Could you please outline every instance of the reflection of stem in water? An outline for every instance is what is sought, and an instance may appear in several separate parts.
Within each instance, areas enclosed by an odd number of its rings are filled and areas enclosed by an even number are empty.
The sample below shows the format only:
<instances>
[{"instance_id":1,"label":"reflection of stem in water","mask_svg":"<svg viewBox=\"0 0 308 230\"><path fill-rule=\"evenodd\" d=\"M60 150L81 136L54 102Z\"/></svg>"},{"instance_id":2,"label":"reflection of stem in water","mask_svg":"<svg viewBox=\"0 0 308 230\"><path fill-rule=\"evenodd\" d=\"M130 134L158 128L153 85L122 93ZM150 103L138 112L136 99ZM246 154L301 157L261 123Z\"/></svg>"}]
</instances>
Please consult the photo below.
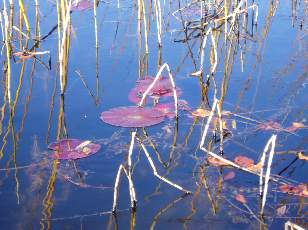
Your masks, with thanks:
<instances>
[{"instance_id":1,"label":"reflection of stem in water","mask_svg":"<svg viewBox=\"0 0 308 230\"><path fill-rule=\"evenodd\" d=\"M110 214L108 223L107 230L118 230L119 228L117 215L112 213L113 214Z\"/></svg>"},{"instance_id":2,"label":"reflection of stem in water","mask_svg":"<svg viewBox=\"0 0 308 230\"><path fill-rule=\"evenodd\" d=\"M19 189L20 185L18 177L17 159L17 144L15 136L15 130L14 125L12 120L12 126L11 124L12 132L13 149L13 157L14 165L15 171L14 169L14 174L16 185L16 192L15 190L17 200L17 204L21 203L20 202L20 200Z\"/></svg>"},{"instance_id":3,"label":"reflection of stem in water","mask_svg":"<svg viewBox=\"0 0 308 230\"><path fill-rule=\"evenodd\" d=\"M201 181L205 188L209 199L211 203L214 216L216 213L217 215L218 209L218 205L219 195L217 195L217 199L215 203L213 196L213 195L210 189L210 186L208 184L206 174L206 168L202 168L200 169L201 171Z\"/></svg>"},{"instance_id":4,"label":"reflection of stem in water","mask_svg":"<svg viewBox=\"0 0 308 230\"><path fill-rule=\"evenodd\" d=\"M202 186L201 181L200 181L198 185L197 190L195 191L191 201L191 213L183 219L185 219L185 220L183 224L183 229L189 229L188 225L190 221L191 221L193 216L197 213L197 209L196 206L198 199L200 195ZM201 179L200 177L199 181Z\"/></svg>"},{"instance_id":5,"label":"reflection of stem in water","mask_svg":"<svg viewBox=\"0 0 308 230\"><path fill-rule=\"evenodd\" d=\"M132 210L131 214L130 225L130 230L134 230L136 228L136 224L137 212L136 210Z\"/></svg>"},{"instance_id":6,"label":"reflection of stem in water","mask_svg":"<svg viewBox=\"0 0 308 230\"><path fill-rule=\"evenodd\" d=\"M146 13L146 9L144 0L139 0L138 3L140 4L139 7L142 13L143 17L144 30L145 42L145 53L147 54L149 53L148 44L148 31L147 26Z\"/></svg>"},{"instance_id":7,"label":"reflection of stem in water","mask_svg":"<svg viewBox=\"0 0 308 230\"><path fill-rule=\"evenodd\" d=\"M23 0L19 0L19 4L20 10L21 12L26 25L28 35L29 33L30 35L30 26L28 18L25 11Z\"/></svg>"},{"instance_id":8,"label":"reflection of stem in water","mask_svg":"<svg viewBox=\"0 0 308 230\"><path fill-rule=\"evenodd\" d=\"M164 167L167 167L167 164L163 159L156 146L155 143L154 144L152 140L149 136L145 129L146 128L142 128L142 131L145 138L149 143L153 149L156 154L159 161Z\"/></svg>"},{"instance_id":9,"label":"reflection of stem in water","mask_svg":"<svg viewBox=\"0 0 308 230\"><path fill-rule=\"evenodd\" d=\"M95 38L95 46L96 52L95 50L96 64L96 92L95 103L98 104L99 104L99 46L98 37L97 20L97 6L99 1L97 0L96 0L93 2L94 6L94 11L93 9L94 16L94 20Z\"/></svg>"},{"instance_id":10,"label":"reflection of stem in water","mask_svg":"<svg viewBox=\"0 0 308 230\"><path fill-rule=\"evenodd\" d=\"M194 119L194 121L190 128L188 133L185 138L185 146L187 146L189 142L189 140L195 128L199 121L199 119L197 115Z\"/></svg>"},{"instance_id":11,"label":"reflection of stem in water","mask_svg":"<svg viewBox=\"0 0 308 230\"><path fill-rule=\"evenodd\" d=\"M184 199L187 195L188 194L183 194L185 195L182 195L177 198L168 204L163 208L159 210L159 211L154 217L150 227L150 230L154 230L156 225L163 214L167 212L168 210L172 208L179 202Z\"/></svg>"},{"instance_id":12,"label":"reflection of stem in water","mask_svg":"<svg viewBox=\"0 0 308 230\"><path fill-rule=\"evenodd\" d=\"M41 229L45 229L45 226L47 229L51 229L51 220L52 212L54 204L54 198L55 184L57 177L60 161L56 158L53 162L52 171L49 180L47 188L47 192L44 198L43 203L42 218L40 222L41 226ZM63 136L67 136L66 127L65 128L64 103L64 97L65 96L61 95L60 100L60 108L58 122L57 136L57 140L60 140Z\"/></svg>"},{"instance_id":13,"label":"reflection of stem in water","mask_svg":"<svg viewBox=\"0 0 308 230\"><path fill-rule=\"evenodd\" d=\"M54 86L53 93L51 99L50 109L48 121L48 125L46 139L46 144L50 143L49 142L51 128L52 122L52 117L54 109L54 104L57 88L57 82L58 82L56 78L55 78L54 82Z\"/></svg>"},{"instance_id":14,"label":"reflection of stem in water","mask_svg":"<svg viewBox=\"0 0 308 230\"><path fill-rule=\"evenodd\" d=\"M15 98L12 106L10 106L10 116L9 123L3 138L3 144L0 151L0 159L2 159L4 155L4 150L6 146L7 142L8 134L9 136L10 131L14 116L15 116L15 111L18 100L19 100L20 92L22 86L24 74L25 63L23 63L20 75L19 82L16 92Z\"/></svg>"},{"instance_id":15,"label":"reflection of stem in water","mask_svg":"<svg viewBox=\"0 0 308 230\"><path fill-rule=\"evenodd\" d=\"M29 93L26 99L26 102L24 106L24 111L22 120L20 129L19 130L16 136L17 143L18 142L19 142L21 135L23 131L26 119L27 114L28 112L28 108L32 95L33 83L33 79L36 63L36 59L34 59L31 72L30 75L30 80Z\"/></svg>"},{"instance_id":16,"label":"reflection of stem in water","mask_svg":"<svg viewBox=\"0 0 308 230\"><path fill-rule=\"evenodd\" d=\"M169 157L168 166L172 163L174 151L176 150L177 141L178 137L179 125L179 120L178 115L175 119L175 126L174 131L173 142L171 148L171 152L170 150Z\"/></svg>"},{"instance_id":17,"label":"reflection of stem in water","mask_svg":"<svg viewBox=\"0 0 308 230\"><path fill-rule=\"evenodd\" d=\"M96 94L96 96L94 95L89 87L80 71L81 70L77 70L74 72L78 75L82 82L85 87L90 95L94 100L96 103L97 96L99 94Z\"/></svg>"}]
</instances>

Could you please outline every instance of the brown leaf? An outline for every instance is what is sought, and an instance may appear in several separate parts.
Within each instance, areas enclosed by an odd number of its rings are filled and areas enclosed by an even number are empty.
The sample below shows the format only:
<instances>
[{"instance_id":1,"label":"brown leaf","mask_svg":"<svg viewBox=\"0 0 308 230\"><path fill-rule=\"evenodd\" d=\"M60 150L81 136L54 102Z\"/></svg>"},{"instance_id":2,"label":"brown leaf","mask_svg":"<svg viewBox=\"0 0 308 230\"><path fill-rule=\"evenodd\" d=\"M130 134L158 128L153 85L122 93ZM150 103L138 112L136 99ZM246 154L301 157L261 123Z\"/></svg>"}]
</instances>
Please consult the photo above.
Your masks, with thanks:
<instances>
[{"instance_id":1,"label":"brown leaf","mask_svg":"<svg viewBox=\"0 0 308 230\"><path fill-rule=\"evenodd\" d=\"M291 124L293 125L285 129L288 130L290 132L294 132L298 130L299 129L307 127L302 123L298 122L294 122Z\"/></svg>"},{"instance_id":2,"label":"brown leaf","mask_svg":"<svg viewBox=\"0 0 308 230\"><path fill-rule=\"evenodd\" d=\"M245 198L242 194L237 194L235 197L235 199L241 203L246 204L247 202Z\"/></svg>"},{"instance_id":3,"label":"brown leaf","mask_svg":"<svg viewBox=\"0 0 308 230\"><path fill-rule=\"evenodd\" d=\"M284 128L277 122L271 121L267 122L265 122L259 125L258 124L258 129L265 130L273 130L280 131Z\"/></svg>"},{"instance_id":4,"label":"brown leaf","mask_svg":"<svg viewBox=\"0 0 308 230\"><path fill-rule=\"evenodd\" d=\"M210 116L211 111L204 109L200 108L192 112L192 115L195 116L202 117L206 117Z\"/></svg>"},{"instance_id":5,"label":"brown leaf","mask_svg":"<svg viewBox=\"0 0 308 230\"><path fill-rule=\"evenodd\" d=\"M300 184L296 186L291 185L287 184L283 184L285 185L281 185L279 188L281 192L290 194L291 195L295 195L299 196L308 197L308 192L307 185L303 184Z\"/></svg>"},{"instance_id":6,"label":"brown leaf","mask_svg":"<svg viewBox=\"0 0 308 230\"><path fill-rule=\"evenodd\" d=\"M298 122L294 122L293 121L292 126L295 127L299 129L299 128L303 128L306 126L302 123Z\"/></svg>"},{"instance_id":7,"label":"brown leaf","mask_svg":"<svg viewBox=\"0 0 308 230\"><path fill-rule=\"evenodd\" d=\"M260 172L262 167L261 162L257 163L259 164L255 164L247 167L249 170L259 173Z\"/></svg>"},{"instance_id":8,"label":"brown leaf","mask_svg":"<svg viewBox=\"0 0 308 230\"><path fill-rule=\"evenodd\" d=\"M234 160L236 164L237 163L240 166L246 168L248 168L254 165L254 160L245 156L242 156L241 155L237 156Z\"/></svg>"},{"instance_id":9,"label":"brown leaf","mask_svg":"<svg viewBox=\"0 0 308 230\"><path fill-rule=\"evenodd\" d=\"M228 164L226 162L222 161L219 159L215 157L209 156L208 159L208 161L211 165L216 166L228 166Z\"/></svg>"}]
</instances>

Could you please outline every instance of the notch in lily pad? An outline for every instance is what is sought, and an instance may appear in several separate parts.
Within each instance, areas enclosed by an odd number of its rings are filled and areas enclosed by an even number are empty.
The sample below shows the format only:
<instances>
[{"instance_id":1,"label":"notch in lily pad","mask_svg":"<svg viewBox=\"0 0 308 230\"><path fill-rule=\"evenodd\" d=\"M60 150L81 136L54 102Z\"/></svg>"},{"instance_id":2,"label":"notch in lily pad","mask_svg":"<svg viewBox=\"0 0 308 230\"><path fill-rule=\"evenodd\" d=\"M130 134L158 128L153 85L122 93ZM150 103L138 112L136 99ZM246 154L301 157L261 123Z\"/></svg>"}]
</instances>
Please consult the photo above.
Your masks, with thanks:
<instances>
[{"instance_id":1,"label":"notch in lily pad","mask_svg":"<svg viewBox=\"0 0 308 230\"><path fill-rule=\"evenodd\" d=\"M73 160L88 157L96 153L100 150L101 146L101 145L92 142L88 140L72 139L63 139L59 141L51 143L48 147L50 149L54 151L53 157L57 159L64 160Z\"/></svg>"}]
</instances>

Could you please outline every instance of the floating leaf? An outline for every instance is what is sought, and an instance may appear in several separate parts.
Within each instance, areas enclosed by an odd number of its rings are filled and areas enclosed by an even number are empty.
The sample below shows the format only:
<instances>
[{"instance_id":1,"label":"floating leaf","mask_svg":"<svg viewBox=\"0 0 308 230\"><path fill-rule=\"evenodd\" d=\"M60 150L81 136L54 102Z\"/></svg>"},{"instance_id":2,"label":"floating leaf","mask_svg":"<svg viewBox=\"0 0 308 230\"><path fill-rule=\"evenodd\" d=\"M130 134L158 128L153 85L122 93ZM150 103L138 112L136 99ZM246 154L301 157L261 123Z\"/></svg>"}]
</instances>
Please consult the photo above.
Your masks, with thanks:
<instances>
[{"instance_id":1,"label":"floating leaf","mask_svg":"<svg viewBox=\"0 0 308 230\"><path fill-rule=\"evenodd\" d=\"M270 121L268 122L263 123L259 125L258 124L258 129L265 130L274 130L276 131L283 130L283 127L278 122Z\"/></svg>"},{"instance_id":2,"label":"floating leaf","mask_svg":"<svg viewBox=\"0 0 308 230\"><path fill-rule=\"evenodd\" d=\"M13 55L18 57L23 60L26 60L31 58L35 56L35 53L33 52L21 51L23 52L17 52L13 54Z\"/></svg>"},{"instance_id":3,"label":"floating leaf","mask_svg":"<svg viewBox=\"0 0 308 230\"><path fill-rule=\"evenodd\" d=\"M210 116L211 111L205 109L199 108L191 113L193 114L191 115L201 117L206 117Z\"/></svg>"},{"instance_id":4,"label":"floating leaf","mask_svg":"<svg viewBox=\"0 0 308 230\"><path fill-rule=\"evenodd\" d=\"M242 156L241 155L237 156L234 160L236 164L237 163L240 166L246 168L252 167L254 164L254 160L245 156Z\"/></svg>"},{"instance_id":5,"label":"floating leaf","mask_svg":"<svg viewBox=\"0 0 308 230\"><path fill-rule=\"evenodd\" d=\"M105 122L111 125L123 127L145 127L155 125L160 123L164 121L165 115L164 113L154 108L147 108L134 106L131 106L127 107L119 107L113 108L107 111L102 112L100 118Z\"/></svg>"},{"instance_id":6,"label":"floating leaf","mask_svg":"<svg viewBox=\"0 0 308 230\"><path fill-rule=\"evenodd\" d=\"M296 186L291 185L287 184L283 184L285 185L281 185L279 188L281 192L299 196L308 197L308 192L307 185L303 184L300 184Z\"/></svg>"},{"instance_id":7,"label":"floating leaf","mask_svg":"<svg viewBox=\"0 0 308 230\"><path fill-rule=\"evenodd\" d=\"M260 161L258 164L254 164L247 167L249 170L259 173L261 171L262 165Z\"/></svg>"},{"instance_id":8,"label":"floating leaf","mask_svg":"<svg viewBox=\"0 0 308 230\"><path fill-rule=\"evenodd\" d=\"M294 122L291 124L293 125L285 129L288 130L290 132L294 132L298 130L299 129L305 128L306 126L302 123L298 122Z\"/></svg>"},{"instance_id":9,"label":"floating leaf","mask_svg":"<svg viewBox=\"0 0 308 230\"><path fill-rule=\"evenodd\" d=\"M236 200L243 204L246 204L247 202L245 198L242 194L237 194L235 197Z\"/></svg>"},{"instance_id":10,"label":"floating leaf","mask_svg":"<svg viewBox=\"0 0 308 230\"><path fill-rule=\"evenodd\" d=\"M54 155L53 155L55 158L63 160L76 159L87 157L94 154L98 152L101 147L99 144L92 143L92 142L87 140L87 141L76 139L63 139L58 142L51 143L48 147L49 149L54 150Z\"/></svg>"},{"instance_id":11,"label":"floating leaf","mask_svg":"<svg viewBox=\"0 0 308 230\"><path fill-rule=\"evenodd\" d=\"M235 172L233 171L231 171L225 175L223 179L226 181L226 180L230 180L234 178L235 176Z\"/></svg>"},{"instance_id":12,"label":"floating leaf","mask_svg":"<svg viewBox=\"0 0 308 230\"><path fill-rule=\"evenodd\" d=\"M209 163L214 166L227 166L230 165L225 162L215 157L209 156L207 160L208 160Z\"/></svg>"},{"instance_id":13,"label":"floating leaf","mask_svg":"<svg viewBox=\"0 0 308 230\"><path fill-rule=\"evenodd\" d=\"M304 153L303 152L299 152L298 155L298 157L299 159L308 161L308 156L304 155Z\"/></svg>"}]
</instances>

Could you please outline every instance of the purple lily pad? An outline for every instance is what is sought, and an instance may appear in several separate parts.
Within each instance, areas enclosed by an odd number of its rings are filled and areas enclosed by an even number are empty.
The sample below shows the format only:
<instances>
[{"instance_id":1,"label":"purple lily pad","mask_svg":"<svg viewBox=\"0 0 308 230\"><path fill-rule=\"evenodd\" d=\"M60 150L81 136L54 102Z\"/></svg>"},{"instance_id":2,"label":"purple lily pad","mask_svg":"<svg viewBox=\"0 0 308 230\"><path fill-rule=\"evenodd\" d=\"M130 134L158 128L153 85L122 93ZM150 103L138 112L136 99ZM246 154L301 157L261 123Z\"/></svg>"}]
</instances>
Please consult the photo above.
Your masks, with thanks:
<instances>
[{"instance_id":1,"label":"purple lily pad","mask_svg":"<svg viewBox=\"0 0 308 230\"><path fill-rule=\"evenodd\" d=\"M58 142L54 142L49 145L48 148L55 151L54 152L53 157L61 160L78 159L82 158L87 157L96 153L100 150L101 146L99 144L91 143L90 141L86 141L77 139L63 139Z\"/></svg>"},{"instance_id":2,"label":"purple lily pad","mask_svg":"<svg viewBox=\"0 0 308 230\"><path fill-rule=\"evenodd\" d=\"M173 96L173 92L172 85L169 79L164 77L163 78L159 78L159 79L149 93L149 96L154 97L171 97ZM128 98L131 102L138 103L139 103L141 99L143 94L154 80L154 78L153 77L149 77L147 78L142 80L138 80L136 84L136 87L131 90L128 96ZM178 96L182 94L182 93L181 89L177 88L176 90Z\"/></svg>"},{"instance_id":3,"label":"purple lily pad","mask_svg":"<svg viewBox=\"0 0 308 230\"><path fill-rule=\"evenodd\" d=\"M81 11L88 10L92 8L93 8L93 3L87 0L76 0L72 3L71 10L74 11Z\"/></svg>"},{"instance_id":4,"label":"purple lily pad","mask_svg":"<svg viewBox=\"0 0 308 230\"><path fill-rule=\"evenodd\" d=\"M165 114L164 113L153 108L148 108L133 106L130 106L126 107L117 107L101 113L101 120L108 124L116 126L133 128L134 127L146 127L158 124L164 121Z\"/></svg>"}]
</instances>

